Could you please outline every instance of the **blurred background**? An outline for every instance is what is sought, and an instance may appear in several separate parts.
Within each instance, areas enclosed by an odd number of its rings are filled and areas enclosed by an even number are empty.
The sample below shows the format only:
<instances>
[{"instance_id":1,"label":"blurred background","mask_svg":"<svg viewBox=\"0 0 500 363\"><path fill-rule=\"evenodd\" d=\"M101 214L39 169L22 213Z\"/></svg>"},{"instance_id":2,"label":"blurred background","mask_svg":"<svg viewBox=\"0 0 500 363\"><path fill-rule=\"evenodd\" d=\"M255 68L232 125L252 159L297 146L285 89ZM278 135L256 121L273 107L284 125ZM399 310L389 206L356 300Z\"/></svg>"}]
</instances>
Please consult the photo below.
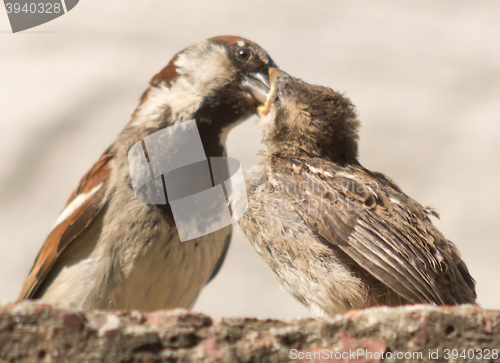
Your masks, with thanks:
<instances>
[{"instance_id":1,"label":"blurred background","mask_svg":"<svg viewBox=\"0 0 500 363\"><path fill-rule=\"evenodd\" d=\"M405 192L423 204L437 207L442 219L436 223L443 233L458 246L477 284L478 300L484 308L500 308L500 243L497 231L500 221L500 45L500 1L428 1L266 1L238 2L227 0L181 2L152 0L131 1L107 0L83 0L69 13L51 22L21 33L11 34L6 13L0 5L0 227L0 302L7 302L15 299L39 249L79 179L108 146L127 122L150 78L164 66L176 52L197 41L217 35L239 35L255 41L268 51L282 69L309 82L328 86L345 93L356 105L361 122L360 161L367 168L383 172L395 180ZM194 309L217 316L295 317L308 315L307 310L280 289L269 269L237 230L224 266L216 279L206 287ZM253 118L232 131L228 140L228 152L246 167L257 165L260 135L257 119Z\"/></svg>"}]
</instances>

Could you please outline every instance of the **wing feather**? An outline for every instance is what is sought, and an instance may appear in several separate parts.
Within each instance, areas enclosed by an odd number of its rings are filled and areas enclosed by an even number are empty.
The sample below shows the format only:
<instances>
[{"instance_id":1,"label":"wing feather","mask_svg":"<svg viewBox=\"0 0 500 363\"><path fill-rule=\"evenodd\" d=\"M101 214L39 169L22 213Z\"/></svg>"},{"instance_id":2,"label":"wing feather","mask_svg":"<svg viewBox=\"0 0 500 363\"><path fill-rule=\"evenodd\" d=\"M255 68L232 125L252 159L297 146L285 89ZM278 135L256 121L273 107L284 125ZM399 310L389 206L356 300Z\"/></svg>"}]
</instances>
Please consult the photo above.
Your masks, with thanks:
<instances>
[{"instance_id":1,"label":"wing feather","mask_svg":"<svg viewBox=\"0 0 500 363\"><path fill-rule=\"evenodd\" d=\"M49 272L68 245L89 226L95 217L102 209L106 202L105 195L107 187L107 182L110 172L109 163L113 156L109 149L108 149L99 160L84 176L68 201L65 210L70 209L68 216L58 223L50 233L36 258L33 266L23 286L18 300L23 300L35 298L38 290ZM77 197L81 197L78 206L73 209L71 205Z\"/></svg>"},{"instance_id":2,"label":"wing feather","mask_svg":"<svg viewBox=\"0 0 500 363\"><path fill-rule=\"evenodd\" d=\"M428 218L426 209L407 196L391 181L380 174L374 174L358 166L341 167L331 162L316 159L310 163L305 160L300 173L290 178L290 169L285 165L276 165L275 182L281 185L300 185L300 187L286 189L289 198L295 200L294 207L308 225L323 241L337 246L364 269L399 295L414 303L432 303L437 304L475 302L474 282L453 247L432 224ZM311 209L311 199L315 200L315 205L321 205L321 209Z\"/></svg>"}]
</instances>

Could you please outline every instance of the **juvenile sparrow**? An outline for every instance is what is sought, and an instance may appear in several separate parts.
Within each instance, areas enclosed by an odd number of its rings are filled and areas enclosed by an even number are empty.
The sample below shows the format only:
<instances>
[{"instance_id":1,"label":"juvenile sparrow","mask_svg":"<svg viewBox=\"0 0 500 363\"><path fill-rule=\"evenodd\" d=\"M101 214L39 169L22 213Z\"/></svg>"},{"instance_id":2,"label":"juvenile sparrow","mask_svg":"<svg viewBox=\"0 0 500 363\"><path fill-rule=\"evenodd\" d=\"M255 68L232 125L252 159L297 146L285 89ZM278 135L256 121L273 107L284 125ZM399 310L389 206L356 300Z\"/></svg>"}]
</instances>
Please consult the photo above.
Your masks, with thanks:
<instances>
[{"instance_id":1,"label":"juvenile sparrow","mask_svg":"<svg viewBox=\"0 0 500 363\"><path fill-rule=\"evenodd\" d=\"M128 153L135 144L141 147L144 138L160 130L195 119L206 157L220 157L225 155L225 141L228 130L251 115L257 104L262 102L261 93L268 89L268 68L275 65L266 52L253 42L234 36L221 36L197 43L178 53L163 70L153 77L130 121L115 141L83 178L71 197L38 255L20 294L19 300L40 298L49 301L67 301L85 309L135 309L148 310L179 307L191 308L205 284L216 275L224 259L231 236L231 225L207 235L181 243L170 203L147 204L137 199L134 193L129 167ZM163 143L168 144L180 141L166 138Z\"/></svg>"},{"instance_id":2,"label":"juvenile sparrow","mask_svg":"<svg viewBox=\"0 0 500 363\"><path fill-rule=\"evenodd\" d=\"M238 222L250 242L276 275L282 286L313 313L328 316L354 308L361 308L374 305L394 305L414 303L448 304L475 303L475 283L455 246L442 235L429 219L432 209L425 208L409 197L393 182L382 174L364 169L358 161L358 123L353 106L349 100L331 89L308 84L272 67L270 71L271 90L265 104L260 109L264 148L260 170L255 171L247 178L248 212Z\"/></svg>"}]
</instances>

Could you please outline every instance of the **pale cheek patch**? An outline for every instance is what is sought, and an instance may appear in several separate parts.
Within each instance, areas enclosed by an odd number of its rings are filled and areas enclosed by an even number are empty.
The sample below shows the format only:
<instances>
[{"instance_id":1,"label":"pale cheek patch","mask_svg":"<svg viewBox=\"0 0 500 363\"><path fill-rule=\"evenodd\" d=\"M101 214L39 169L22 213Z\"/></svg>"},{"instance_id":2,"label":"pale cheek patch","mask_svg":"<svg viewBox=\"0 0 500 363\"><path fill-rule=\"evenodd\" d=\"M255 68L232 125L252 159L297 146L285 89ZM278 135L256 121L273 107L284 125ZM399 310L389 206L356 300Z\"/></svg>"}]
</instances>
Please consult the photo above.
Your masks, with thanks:
<instances>
[{"instance_id":1,"label":"pale cheek patch","mask_svg":"<svg viewBox=\"0 0 500 363\"><path fill-rule=\"evenodd\" d=\"M214 47L207 51L207 44L201 43L198 47L193 49L188 52L181 53L175 62L178 72L183 73L184 77L189 78L192 83L195 84L197 89L208 87L213 89L218 88L230 81L227 71L233 67L224 48L218 47Z\"/></svg>"},{"instance_id":2,"label":"pale cheek patch","mask_svg":"<svg viewBox=\"0 0 500 363\"><path fill-rule=\"evenodd\" d=\"M150 126L153 127L157 125L158 118L164 114L165 110L169 109L173 116L175 121L183 121L191 119L193 114L200 106L203 100L201 94L196 91L195 85L182 78L174 80L170 88L165 85L151 88L146 99L140 106L137 111L132 122L128 125L132 127L141 126L146 127Z\"/></svg>"},{"instance_id":3,"label":"pale cheek patch","mask_svg":"<svg viewBox=\"0 0 500 363\"><path fill-rule=\"evenodd\" d=\"M57 219L55 224L53 228L57 227L60 224L69 217L81 206L90 198L101 188L103 184L99 184L99 185L95 187L89 192L80 194L73 199L66 207Z\"/></svg>"},{"instance_id":4,"label":"pale cheek patch","mask_svg":"<svg viewBox=\"0 0 500 363\"><path fill-rule=\"evenodd\" d=\"M159 117L165 112L166 106L171 110L173 123L190 120L203 101L203 95L209 94L211 90L219 88L231 81L231 75L224 71L232 67L225 51L217 48L207 51L206 45L202 43L196 48L181 53L175 61L175 66L180 76L174 80L169 87L165 85L151 87L146 99L139 107L129 127L154 125Z\"/></svg>"}]
</instances>

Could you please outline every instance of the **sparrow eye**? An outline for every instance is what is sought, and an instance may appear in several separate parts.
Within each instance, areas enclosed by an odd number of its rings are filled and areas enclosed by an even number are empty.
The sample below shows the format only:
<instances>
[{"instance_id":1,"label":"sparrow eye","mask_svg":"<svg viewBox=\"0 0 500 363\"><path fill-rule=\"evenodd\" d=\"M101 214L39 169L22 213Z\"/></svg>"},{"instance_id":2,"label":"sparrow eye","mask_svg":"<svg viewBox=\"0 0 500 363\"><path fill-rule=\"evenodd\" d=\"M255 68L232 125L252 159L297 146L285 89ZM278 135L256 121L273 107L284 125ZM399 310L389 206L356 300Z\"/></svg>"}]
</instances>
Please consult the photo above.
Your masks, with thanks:
<instances>
[{"instance_id":1,"label":"sparrow eye","mask_svg":"<svg viewBox=\"0 0 500 363\"><path fill-rule=\"evenodd\" d=\"M243 61L245 61L249 59L251 54L251 50L250 49L245 47L246 48L239 48L237 51L236 55L238 60Z\"/></svg>"}]
</instances>

